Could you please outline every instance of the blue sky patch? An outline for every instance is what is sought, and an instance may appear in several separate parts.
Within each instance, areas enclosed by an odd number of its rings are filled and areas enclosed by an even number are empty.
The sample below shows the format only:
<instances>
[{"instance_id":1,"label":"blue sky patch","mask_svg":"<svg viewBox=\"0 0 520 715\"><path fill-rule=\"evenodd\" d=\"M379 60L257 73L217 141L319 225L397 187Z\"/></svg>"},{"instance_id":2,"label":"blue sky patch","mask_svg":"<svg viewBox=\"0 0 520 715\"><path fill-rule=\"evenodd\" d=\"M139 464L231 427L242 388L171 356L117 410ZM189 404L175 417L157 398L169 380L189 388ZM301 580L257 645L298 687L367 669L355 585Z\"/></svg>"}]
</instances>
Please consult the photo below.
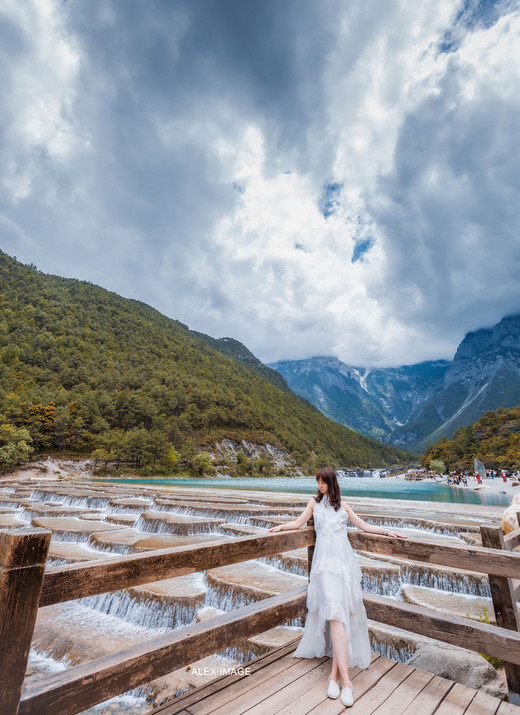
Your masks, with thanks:
<instances>
[{"instance_id":1,"label":"blue sky patch","mask_svg":"<svg viewBox=\"0 0 520 715\"><path fill-rule=\"evenodd\" d=\"M353 263L357 261L364 261L364 257L367 252L371 249L375 242L374 238L366 238L368 239L357 240L355 246L352 257L351 262Z\"/></svg>"},{"instance_id":2,"label":"blue sky patch","mask_svg":"<svg viewBox=\"0 0 520 715\"><path fill-rule=\"evenodd\" d=\"M339 199L341 191L343 187L343 183L330 183L325 185L322 194L320 201L320 209L325 219L326 219L335 214L339 206Z\"/></svg>"},{"instance_id":3,"label":"blue sky patch","mask_svg":"<svg viewBox=\"0 0 520 715\"><path fill-rule=\"evenodd\" d=\"M502 14L500 10L504 7L502 0L465 0L463 5L455 20L453 28L447 31L440 42L439 49L441 53L455 52L458 48L460 40L460 33L456 31L462 28L471 31L474 29L483 28L488 29L494 25Z\"/></svg>"}]
</instances>

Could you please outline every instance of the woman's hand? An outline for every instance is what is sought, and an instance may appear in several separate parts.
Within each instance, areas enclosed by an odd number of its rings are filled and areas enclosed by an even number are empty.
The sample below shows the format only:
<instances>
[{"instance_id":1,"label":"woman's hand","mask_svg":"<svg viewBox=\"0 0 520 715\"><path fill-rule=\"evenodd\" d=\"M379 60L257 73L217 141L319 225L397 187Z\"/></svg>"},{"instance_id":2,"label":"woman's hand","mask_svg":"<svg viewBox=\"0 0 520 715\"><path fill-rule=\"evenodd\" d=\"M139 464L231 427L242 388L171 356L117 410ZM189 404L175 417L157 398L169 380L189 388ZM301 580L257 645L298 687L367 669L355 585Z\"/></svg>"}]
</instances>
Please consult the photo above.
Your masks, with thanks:
<instances>
[{"instance_id":1,"label":"woman's hand","mask_svg":"<svg viewBox=\"0 0 520 715\"><path fill-rule=\"evenodd\" d=\"M290 522L286 522L282 524L269 528L268 531L272 533L281 531L282 530L289 530L298 529L309 520L312 515L315 502L314 498L311 498L305 509L302 513L297 519Z\"/></svg>"},{"instance_id":2,"label":"woman's hand","mask_svg":"<svg viewBox=\"0 0 520 715\"><path fill-rule=\"evenodd\" d=\"M409 537L406 535L404 535L397 532L392 531L388 531L383 535L391 538L395 538L406 539Z\"/></svg>"}]
</instances>

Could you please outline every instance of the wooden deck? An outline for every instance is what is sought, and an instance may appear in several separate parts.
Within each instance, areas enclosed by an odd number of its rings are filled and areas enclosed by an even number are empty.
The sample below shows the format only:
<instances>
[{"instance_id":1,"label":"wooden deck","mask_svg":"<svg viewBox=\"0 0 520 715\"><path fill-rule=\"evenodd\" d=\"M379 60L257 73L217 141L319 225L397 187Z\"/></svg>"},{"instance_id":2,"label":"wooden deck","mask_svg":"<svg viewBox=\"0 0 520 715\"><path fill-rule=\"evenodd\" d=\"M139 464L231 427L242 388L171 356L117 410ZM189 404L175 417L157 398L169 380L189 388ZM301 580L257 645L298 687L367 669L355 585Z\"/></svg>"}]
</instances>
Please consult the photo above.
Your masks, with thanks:
<instances>
[{"instance_id":1,"label":"wooden deck","mask_svg":"<svg viewBox=\"0 0 520 715\"><path fill-rule=\"evenodd\" d=\"M259 657L249 664L251 675L228 675L218 678L155 710L153 715L258 715L335 715L347 712L351 715L427 715L435 713L439 715L520 715L520 708L478 691L429 673L374 654L370 668L362 672L357 668L350 670L355 700L353 707L345 709L340 700L329 700L326 694L331 659L295 659L291 656L296 646L296 641Z\"/></svg>"}]
</instances>

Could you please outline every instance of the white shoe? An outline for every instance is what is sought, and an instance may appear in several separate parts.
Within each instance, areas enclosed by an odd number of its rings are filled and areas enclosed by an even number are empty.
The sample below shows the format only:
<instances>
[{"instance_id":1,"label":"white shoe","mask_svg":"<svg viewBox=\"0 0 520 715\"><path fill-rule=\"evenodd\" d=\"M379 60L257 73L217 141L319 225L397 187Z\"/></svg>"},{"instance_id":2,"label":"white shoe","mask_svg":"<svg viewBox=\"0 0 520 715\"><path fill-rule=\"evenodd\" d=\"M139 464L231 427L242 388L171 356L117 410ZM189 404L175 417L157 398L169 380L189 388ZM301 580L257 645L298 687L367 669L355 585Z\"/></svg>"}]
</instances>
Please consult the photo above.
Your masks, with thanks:
<instances>
[{"instance_id":1,"label":"white shoe","mask_svg":"<svg viewBox=\"0 0 520 715\"><path fill-rule=\"evenodd\" d=\"M339 686L337 682L332 680L329 680L329 684L327 692L327 696L332 699L335 699L339 697L340 693L340 691Z\"/></svg>"},{"instance_id":2,"label":"white shoe","mask_svg":"<svg viewBox=\"0 0 520 715\"><path fill-rule=\"evenodd\" d=\"M351 688L347 688L343 687L341 691L341 701L344 706L348 707L352 705L353 705L354 701L352 690Z\"/></svg>"}]
</instances>

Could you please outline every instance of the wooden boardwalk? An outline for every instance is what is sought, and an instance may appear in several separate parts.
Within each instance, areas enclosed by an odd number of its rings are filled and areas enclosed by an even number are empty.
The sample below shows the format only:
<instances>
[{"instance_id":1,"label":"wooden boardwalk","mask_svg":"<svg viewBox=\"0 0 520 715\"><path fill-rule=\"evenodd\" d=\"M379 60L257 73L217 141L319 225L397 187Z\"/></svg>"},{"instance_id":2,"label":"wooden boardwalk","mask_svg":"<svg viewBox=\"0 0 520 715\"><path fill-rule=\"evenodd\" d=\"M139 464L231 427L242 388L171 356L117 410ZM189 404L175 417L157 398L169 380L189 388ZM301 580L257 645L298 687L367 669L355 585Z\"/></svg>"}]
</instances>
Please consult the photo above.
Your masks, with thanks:
<instances>
[{"instance_id":1,"label":"wooden boardwalk","mask_svg":"<svg viewBox=\"0 0 520 715\"><path fill-rule=\"evenodd\" d=\"M479 691L375 654L370 668L364 671L355 668L350 671L355 700L354 705L346 710L339 700L328 699L326 694L331 659L295 659L291 656L296 646L296 641L259 657L250 663L251 675L229 675L218 678L155 710L153 715L283 715L335 715L347 712L351 715L427 715L431 714L442 715L520 715L520 708Z\"/></svg>"}]
</instances>

